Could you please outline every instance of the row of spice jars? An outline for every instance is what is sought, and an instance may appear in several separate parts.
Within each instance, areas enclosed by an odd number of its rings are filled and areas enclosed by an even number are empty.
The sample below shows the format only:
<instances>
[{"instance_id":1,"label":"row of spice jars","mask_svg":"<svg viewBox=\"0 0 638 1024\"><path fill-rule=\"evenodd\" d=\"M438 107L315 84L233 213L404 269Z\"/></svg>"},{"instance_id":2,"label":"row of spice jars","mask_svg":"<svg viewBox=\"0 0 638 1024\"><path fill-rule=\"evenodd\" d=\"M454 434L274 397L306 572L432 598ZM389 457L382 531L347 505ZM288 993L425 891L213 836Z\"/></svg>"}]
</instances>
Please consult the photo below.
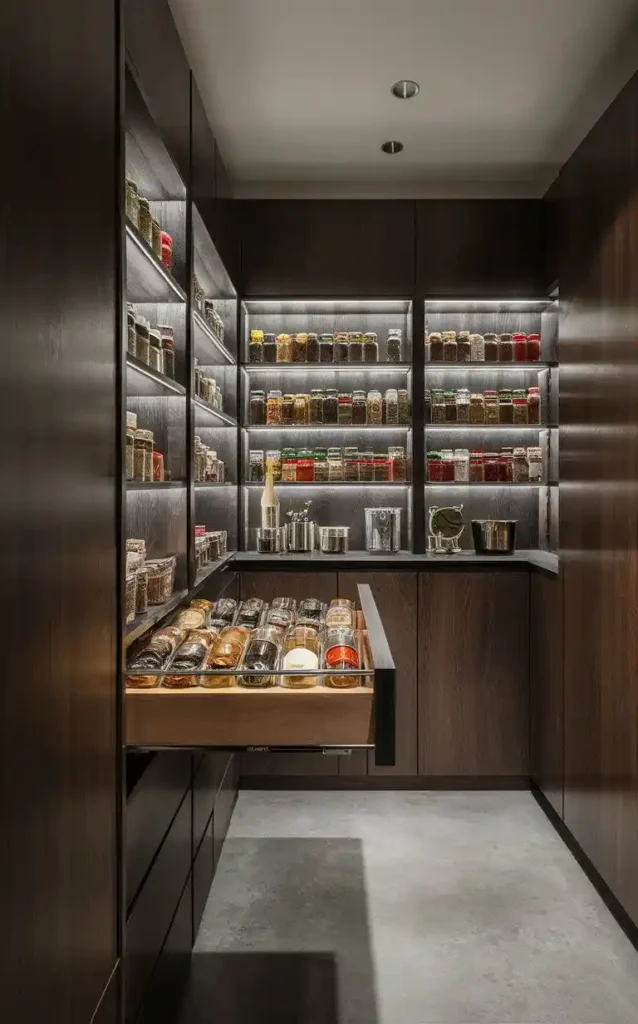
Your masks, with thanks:
<instances>
[{"instance_id":1,"label":"row of spice jars","mask_svg":"<svg viewBox=\"0 0 638 1024\"><path fill-rule=\"evenodd\" d=\"M154 436L152 431L138 428L137 421L137 414L127 411L126 418L126 454L125 463L127 480L138 482L164 482L168 477L163 454L154 450Z\"/></svg>"},{"instance_id":2,"label":"row of spice jars","mask_svg":"<svg viewBox=\"0 0 638 1024\"><path fill-rule=\"evenodd\" d=\"M501 448L500 454L464 449L433 451L427 453L427 478L429 482L451 482L471 484L478 483L541 483L543 475L543 455L541 447Z\"/></svg>"},{"instance_id":3,"label":"row of spice jars","mask_svg":"<svg viewBox=\"0 0 638 1024\"><path fill-rule=\"evenodd\" d=\"M133 179L126 177L126 196L125 200L126 216L168 271L172 273L173 249L173 241L171 235L167 232L162 230L160 223L152 214L149 200L140 194L137 183Z\"/></svg>"},{"instance_id":4,"label":"row of spice jars","mask_svg":"<svg viewBox=\"0 0 638 1024\"><path fill-rule=\"evenodd\" d=\"M151 560L147 560L146 543L143 539L129 538L126 543L125 610L125 620L127 624L146 612L149 605L160 605L166 603L173 593L177 560L175 556Z\"/></svg>"},{"instance_id":5,"label":"row of spice jars","mask_svg":"<svg viewBox=\"0 0 638 1024\"><path fill-rule=\"evenodd\" d=\"M283 483L344 482L389 482L406 483L408 476L408 463L404 446L388 447L387 452L360 451L356 446L340 448L286 448L281 450L250 450L249 455L249 483L264 483L266 468L272 468L274 481Z\"/></svg>"},{"instance_id":6,"label":"row of spice jars","mask_svg":"<svg viewBox=\"0 0 638 1024\"><path fill-rule=\"evenodd\" d=\"M487 333L483 334L449 330L442 332L432 332L425 336L426 354L426 361L439 362L538 362L541 357L541 340L539 334L511 333Z\"/></svg>"},{"instance_id":7,"label":"row of spice jars","mask_svg":"<svg viewBox=\"0 0 638 1024\"><path fill-rule=\"evenodd\" d=\"M213 561L218 559L227 553L227 531L209 531L205 525L196 525L194 529L194 541L196 569L200 570Z\"/></svg>"},{"instance_id":8,"label":"row of spice jars","mask_svg":"<svg viewBox=\"0 0 638 1024\"><path fill-rule=\"evenodd\" d=\"M217 452L202 442L199 435L195 435L194 440L194 449L195 483L225 483L225 463L218 457Z\"/></svg>"},{"instance_id":9,"label":"row of spice jars","mask_svg":"<svg viewBox=\"0 0 638 1024\"><path fill-rule=\"evenodd\" d=\"M198 398L212 408L223 411L223 393L217 384L215 379L207 375L202 368L196 364L194 368L195 392Z\"/></svg>"},{"instance_id":10,"label":"row of spice jars","mask_svg":"<svg viewBox=\"0 0 638 1024\"><path fill-rule=\"evenodd\" d=\"M327 333L270 334L254 328L250 333L248 357L250 363L374 363L379 362L379 348L378 335L373 332L346 331ZM398 329L389 329L386 341L386 361L391 363L402 362L402 330Z\"/></svg>"},{"instance_id":11,"label":"row of spice jars","mask_svg":"<svg viewBox=\"0 0 638 1024\"><path fill-rule=\"evenodd\" d=\"M283 394L278 390L264 391L256 390L250 391L250 425L292 425L409 425L411 417L411 407L409 393L404 389L388 389L383 395L377 390L340 393L335 389L314 389L308 394Z\"/></svg>"},{"instance_id":12,"label":"row of spice jars","mask_svg":"<svg viewBox=\"0 0 638 1024\"><path fill-rule=\"evenodd\" d=\"M193 290L194 304L197 311L201 314L207 325L218 341L222 344L224 343L225 328L224 323L215 305L215 299L205 297L204 291L196 275L193 276Z\"/></svg>"},{"instance_id":13,"label":"row of spice jars","mask_svg":"<svg viewBox=\"0 0 638 1024\"><path fill-rule=\"evenodd\" d=\"M463 388L452 391L434 389L425 391L425 421L439 424L446 423L535 425L541 425L541 396L539 387L530 387L529 389L509 390L486 390L482 392L471 393L469 389Z\"/></svg>"},{"instance_id":14,"label":"row of spice jars","mask_svg":"<svg viewBox=\"0 0 638 1024\"><path fill-rule=\"evenodd\" d=\"M150 323L145 317L136 314L133 304L127 304L127 352L153 369L173 379L175 378L175 356L173 328L169 325L159 325L152 327Z\"/></svg>"}]
</instances>

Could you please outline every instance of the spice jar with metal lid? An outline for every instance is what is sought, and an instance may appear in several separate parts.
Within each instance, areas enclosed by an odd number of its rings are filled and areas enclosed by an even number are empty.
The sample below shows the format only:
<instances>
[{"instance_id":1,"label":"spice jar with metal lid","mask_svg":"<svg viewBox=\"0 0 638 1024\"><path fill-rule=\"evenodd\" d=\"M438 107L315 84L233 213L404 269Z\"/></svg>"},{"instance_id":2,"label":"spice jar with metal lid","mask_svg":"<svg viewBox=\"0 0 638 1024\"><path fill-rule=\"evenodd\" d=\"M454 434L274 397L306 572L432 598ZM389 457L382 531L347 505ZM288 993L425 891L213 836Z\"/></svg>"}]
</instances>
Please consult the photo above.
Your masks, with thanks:
<instances>
[{"instance_id":1,"label":"spice jar with metal lid","mask_svg":"<svg viewBox=\"0 0 638 1024\"><path fill-rule=\"evenodd\" d=\"M441 453L436 451L431 451L426 454L427 475L428 483L441 482L442 478L442 466Z\"/></svg>"},{"instance_id":2,"label":"spice jar with metal lid","mask_svg":"<svg viewBox=\"0 0 638 1024\"><path fill-rule=\"evenodd\" d=\"M158 372L162 373L164 364L161 343L161 337L160 332L156 329L151 329L149 333L149 366Z\"/></svg>"},{"instance_id":3,"label":"spice jar with metal lid","mask_svg":"<svg viewBox=\"0 0 638 1024\"><path fill-rule=\"evenodd\" d=\"M358 448L354 447L345 447L343 457L343 477L345 482L355 482L359 481L359 455Z\"/></svg>"},{"instance_id":4,"label":"spice jar with metal lid","mask_svg":"<svg viewBox=\"0 0 638 1024\"><path fill-rule=\"evenodd\" d=\"M472 333L470 336L470 358L472 362L481 362L485 361L485 343L483 335L476 333Z\"/></svg>"},{"instance_id":5,"label":"spice jar with metal lid","mask_svg":"<svg viewBox=\"0 0 638 1024\"><path fill-rule=\"evenodd\" d=\"M333 339L333 362L338 363L347 362L348 360L349 349L348 332L335 332Z\"/></svg>"},{"instance_id":6,"label":"spice jar with metal lid","mask_svg":"<svg viewBox=\"0 0 638 1024\"><path fill-rule=\"evenodd\" d=\"M263 345L263 363L274 364L277 360L277 342L274 334L264 334Z\"/></svg>"},{"instance_id":7,"label":"spice jar with metal lid","mask_svg":"<svg viewBox=\"0 0 638 1024\"><path fill-rule=\"evenodd\" d=\"M495 425L499 423L499 395L497 391L493 390L486 390L483 394L484 398L485 416L485 423L489 425Z\"/></svg>"},{"instance_id":8,"label":"spice jar with metal lid","mask_svg":"<svg viewBox=\"0 0 638 1024\"><path fill-rule=\"evenodd\" d=\"M341 448L329 448L327 456L328 466L328 478L330 482L343 480L343 460Z\"/></svg>"},{"instance_id":9,"label":"spice jar with metal lid","mask_svg":"<svg viewBox=\"0 0 638 1024\"><path fill-rule=\"evenodd\" d=\"M314 452L310 449L299 449L297 454L296 469L296 481L300 483L309 483L314 482Z\"/></svg>"},{"instance_id":10,"label":"spice jar with metal lid","mask_svg":"<svg viewBox=\"0 0 638 1024\"><path fill-rule=\"evenodd\" d=\"M368 483L374 481L374 455L372 451L367 451L359 453L359 481Z\"/></svg>"},{"instance_id":11,"label":"spice jar with metal lid","mask_svg":"<svg viewBox=\"0 0 638 1024\"><path fill-rule=\"evenodd\" d=\"M160 261L162 252L161 245L161 227L158 221L154 218L152 218L152 248L155 255Z\"/></svg>"},{"instance_id":12,"label":"spice jar with metal lid","mask_svg":"<svg viewBox=\"0 0 638 1024\"><path fill-rule=\"evenodd\" d=\"M426 340L426 360L434 362L438 362L443 361L443 338L441 332L431 332Z\"/></svg>"},{"instance_id":13,"label":"spice jar with metal lid","mask_svg":"<svg viewBox=\"0 0 638 1024\"><path fill-rule=\"evenodd\" d=\"M249 482L254 483L263 483L265 478L265 473L264 450L250 450L249 455ZM282 463L282 477L283 475L283 461Z\"/></svg>"},{"instance_id":14,"label":"spice jar with metal lid","mask_svg":"<svg viewBox=\"0 0 638 1024\"><path fill-rule=\"evenodd\" d=\"M333 425L338 423L338 393L337 389L329 389L325 391L323 406L323 423Z\"/></svg>"},{"instance_id":15,"label":"spice jar with metal lid","mask_svg":"<svg viewBox=\"0 0 638 1024\"><path fill-rule=\"evenodd\" d=\"M470 423L470 391L466 388L457 389L456 396L456 421L459 423Z\"/></svg>"},{"instance_id":16,"label":"spice jar with metal lid","mask_svg":"<svg viewBox=\"0 0 638 1024\"><path fill-rule=\"evenodd\" d=\"M134 480L138 482L152 482L154 436L152 431L141 429L135 431L134 446Z\"/></svg>"},{"instance_id":17,"label":"spice jar with metal lid","mask_svg":"<svg viewBox=\"0 0 638 1024\"><path fill-rule=\"evenodd\" d=\"M410 400L408 391L405 389L400 389L397 391L398 401L398 423L401 425L409 425L411 417Z\"/></svg>"},{"instance_id":18,"label":"spice jar with metal lid","mask_svg":"<svg viewBox=\"0 0 638 1024\"><path fill-rule=\"evenodd\" d=\"M499 422L502 424L513 424L513 409L512 394L511 390L504 389L499 392Z\"/></svg>"},{"instance_id":19,"label":"spice jar with metal lid","mask_svg":"<svg viewBox=\"0 0 638 1024\"><path fill-rule=\"evenodd\" d=\"M529 481L535 483L541 483L543 474L543 453L541 447L527 447L527 456L529 471Z\"/></svg>"},{"instance_id":20,"label":"spice jar with metal lid","mask_svg":"<svg viewBox=\"0 0 638 1024\"><path fill-rule=\"evenodd\" d=\"M469 483L469 473L470 453L468 449L463 449L459 448L454 450L454 476L455 482L462 483Z\"/></svg>"},{"instance_id":21,"label":"spice jar with metal lid","mask_svg":"<svg viewBox=\"0 0 638 1024\"><path fill-rule=\"evenodd\" d=\"M135 318L135 328L136 338L135 355L137 359L146 364L150 363L149 362L150 326L148 321L143 317L140 316Z\"/></svg>"},{"instance_id":22,"label":"spice jar with metal lid","mask_svg":"<svg viewBox=\"0 0 638 1024\"><path fill-rule=\"evenodd\" d=\"M303 393L299 393L295 395L293 403L293 423L297 425L303 425L308 423L309 411L309 395Z\"/></svg>"},{"instance_id":23,"label":"spice jar with metal lid","mask_svg":"<svg viewBox=\"0 0 638 1024\"><path fill-rule=\"evenodd\" d=\"M527 362L527 336L523 333L514 333L513 336L514 361L519 362Z\"/></svg>"},{"instance_id":24,"label":"spice jar with metal lid","mask_svg":"<svg viewBox=\"0 0 638 1024\"><path fill-rule=\"evenodd\" d=\"M312 389L310 393L309 408L309 420L310 424L317 425L323 424L324 420L323 414L324 410L324 392L320 389Z\"/></svg>"},{"instance_id":25,"label":"spice jar with metal lid","mask_svg":"<svg viewBox=\"0 0 638 1024\"><path fill-rule=\"evenodd\" d=\"M320 335L319 344L319 363L328 363L333 362L333 335L329 333L325 333Z\"/></svg>"},{"instance_id":26,"label":"spice jar with metal lid","mask_svg":"<svg viewBox=\"0 0 638 1024\"><path fill-rule=\"evenodd\" d=\"M136 354L136 341L135 318L135 313L129 310L127 312L127 352L135 357Z\"/></svg>"},{"instance_id":27,"label":"spice jar with metal lid","mask_svg":"<svg viewBox=\"0 0 638 1024\"><path fill-rule=\"evenodd\" d=\"M513 336L509 333L504 333L500 335L498 346L498 360L501 362L512 362L514 358L514 353Z\"/></svg>"},{"instance_id":28,"label":"spice jar with metal lid","mask_svg":"<svg viewBox=\"0 0 638 1024\"><path fill-rule=\"evenodd\" d=\"M291 425L293 422L294 395L290 393L284 393L282 400L282 425Z\"/></svg>"},{"instance_id":29,"label":"spice jar with metal lid","mask_svg":"<svg viewBox=\"0 0 638 1024\"><path fill-rule=\"evenodd\" d=\"M263 363L264 359L263 343L264 339L264 332L261 330L254 329L250 331L250 338L248 344L248 361L254 364Z\"/></svg>"},{"instance_id":30,"label":"spice jar with metal lid","mask_svg":"<svg viewBox=\"0 0 638 1024\"><path fill-rule=\"evenodd\" d=\"M458 332L457 341L457 362L469 362L471 358L471 353L470 332L466 330Z\"/></svg>"},{"instance_id":31,"label":"spice jar with metal lid","mask_svg":"<svg viewBox=\"0 0 638 1024\"><path fill-rule=\"evenodd\" d=\"M292 356L293 362L298 363L307 362L307 349L308 337L307 333L299 333L292 336Z\"/></svg>"},{"instance_id":32,"label":"spice jar with metal lid","mask_svg":"<svg viewBox=\"0 0 638 1024\"><path fill-rule=\"evenodd\" d=\"M382 425L383 419L383 399L380 391L375 389L368 392L367 397L367 424L377 426Z\"/></svg>"},{"instance_id":33,"label":"spice jar with metal lid","mask_svg":"<svg viewBox=\"0 0 638 1024\"><path fill-rule=\"evenodd\" d=\"M297 460L295 450L290 448L284 448L281 454L281 481L289 483L296 482L297 476Z\"/></svg>"},{"instance_id":34,"label":"spice jar with metal lid","mask_svg":"<svg viewBox=\"0 0 638 1024\"><path fill-rule=\"evenodd\" d=\"M160 334L163 357L163 370L164 374L172 379L175 379L175 360L174 337L173 328L169 325L158 325L157 328Z\"/></svg>"},{"instance_id":35,"label":"spice jar with metal lid","mask_svg":"<svg viewBox=\"0 0 638 1024\"><path fill-rule=\"evenodd\" d=\"M150 247L152 247L152 216L148 199L144 197L140 196L139 200L138 227L139 232Z\"/></svg>"},{"instance_id":36,"label":"spice jar with metal lid","mask_svg":"<svg viewBox=\"0 0 638 1024\"><path fill-rule=\"evenodd\" d=\"M527 425L528 421L528 403L525 391L515 390L512 397L513 411L513 421L514 425Z\"/></svg>"},{"instance_id":37,"label":"spice jar with metal lid","mask_svg":"<svg viewBox=\"0 0 638 1024\"><path fill-rule=\"evenodd\" d=\"M283 636L281 629L271 625L256 628L252 631L244 649L241 668L246 670L247 674L238 677L238 684L246 687L257 688L266 688L276 685L277 680L275 675L249 675L251 671L275 670L279 665L279 661Z\"/></svg>"},{"instance_id":38,"label":"spice jar with metal lid","mask_svg":"<svg viewBox=\"0 0 638 1024\"><path fill-rule=\"evenodd\" d=\"M352 397L352 423L356 425L365 425L367 421L367 400L365 391L361 390L354 390Z\"/></svg>"},{"instance_id":39,"label":"spice jar with metal lid","mask_svg":"<svg viewBox=\"0 0 638 1024\"><path fill-rule=\"evenodd\" d=\"M484 480L484 460L483 453L479 451L474 451L470 453L469 472L468 483L482 483Z\"/></svg>"},{"instance_id":40,"label":"spice jar with metal lid","mask_svg":"<svg viewBox=\"0 0 638 1024\"><path fill-rule=\"evenodd\" d=\"M373 332L368 332L363 335L363 361L366 363L374 363L378 362L379 351L378 346L377 334Z\"/></svg>"},{"instance_id":41,"label":"spice jar with metal lid","mask_svg":"<svg viewBox=\"0 0 638 1024\"><path fill-rule=\"evenodd\" d=\"M126 216L129 219L136 229L139 229L139 193L137 184L131 179L127 177L126 182L125 202Z\"/></svg>"},{"instance_id":42,"label":"spice jar with metal lid","mask_svg":"<svg viewBox=\"0 0 638 1024\"><path fill-rule=\"evenodd\" d=\"M325 617L326 627L331 628L341 626L348 626L353 627L355 619L355 609L352 601L345 598L336 598L331 601Z\"/></svg>"},{"instance_id":43,"label":"spice jar with metal lid","mask_svg":"<svg viewBox=\"0 0 638 1024\"><path fill-rule=\"evenodd\" d=\"M266 425L281 425L282 421L282 394L280 390L272 390L268 392L266 406Z\"/></svg>"},{"instance_id":44,"label":"spice jar with metal lid","mask_svg":"<svg viewBox=\"0 0 638 1024\"><path fill-rule=\"evenodd\" d=\"M401 362L402 356L402 330L397 328L389 330L387 342L387 362Z\"/></svg>"},{"instance_id":45,"label":"spice jar with metal lid","mask_svg":"<svg viewBox=\"0 0 638 1024\"><path fill-rule=\"evenodd\" d=\"M355 670L360 668L360 659L357 635L351 626L337 626L328 628L326 632L324 661L326 668L338 670ZM361 684L361 677L336 674L325 676L325 685L334 688L355 688Z\"/></svg>"},{"instance_id":46,"label":"spice jar with metal lid","mask_svg":"<svg viewBox=\"0 0 638 1024\"><path fill-rule=\"evenodd\" d=\"M443 361L448 362L457 362L457 348L456 331L443 332Z\"/></svg>"},{"instance_id":47,"label":"spice jar with metal lid","mask_svg":"<svg viewBox=\"0 0 638 1024\"><path fill-rule=\"evenodd\" d=\"M445 423L457 423L457 416L456 393L452 391L447 391L444 393L445 397Z\"/></svg>"},{"instance_id":48,"label":"spice jar with metal lid","mask_svg":"<svg viewBox=\"0 0 638 1024\"><path fill-rule=\"evenodd\" d=\"M250 405L249 412L251 425L266 425L266 395L264 391L260 390L254 390L250 392Z\"/></svg>"},{"instance_id":49,"label":"spice jar with metal lid","mask_svg":"<svg viewBox=\"0 0 638 1024\"><path fill-rule=\"evenodd\" d=\"M363 360L363 335L359 332L349 332L348 337L348 361L352 363L361 363Z\"/></svg>"},{"instance_id":50,"label":"spice jar with metal lid","mask_svg":"<svg viewBox=\"0 0 638 1024\"><path fill-rule=\"evenodd\" d=\"M298 623L288 629L285 635L283 647L282 669L287 670L298 669L303 671L304 675L284 675L280 677L281 685L288 688L309 688L319 685L320 678L306 673L319 668L319 663L321 652L320 636L317 628L313 625Z\"/></svg>"},{"instance_id":51,"label":"spice jar with metal lid","mask_svg":"<svg viewBox=\"0 0 638 1024\"><path fill-rule=\"evenodd\" d=\"M481 393L473 393L470 397L469 420L470 424L481 424L485 423L485 404L484 395Z\"/></svg>"},{"instance_id":52,"label":"spice jar with metal lid","mask_svg":"<svg viewBox=\"0 0 638 1024\"><path fill-rule=\"evenodd\" d=\"M327 449L323 448L316 448L314 452L314 478L315 482L328 482L329 478L329 473L327 457Z\"/></svg>"},{"instance_id":53,"label":"spice jar with metal lid","mask_svg":"<svg viewBox=\"0 0 638 1024\"><path fill-rule=\"evenodd\" d=\"M527 338L527 359L531 362L539 361L541 357L541 339L540 334L529 334Z\"/></svg>"},{"instance_id":54,"label":"spice jar with metal lid","mask_svg":"<svg viewBox=\"0 0 638 1024\"><path fill-rule=\"evenodd\" d=\"M484 336L484 354L486 362L497 362L499 359L499 343L497 335L494 333L486 333Z\"/></svg>"},{"instance_id":55,"label":"spice jar with metal lid","mask_svg":"<svg viewBox=\"0 0 638 1024\"><path fill-rule=\"evenodd\" d=\"M384 417L384 422L388 425L398 425L399 421L398 412L398 393L396 389L388 389L385 393L383 401Z\"/></svg>"},{"instance_id":56,"label":"spice jar with metal lid","mask_svg":"<svg viewBox=\"0 0 638 1024\"><path fill-rule=\"evenodd\" d=\"M402 446L388 447L388 457L391 463L391 477L393 482L403 483L407 481L407 461L405 453L405 448Z\"/></svg>"},{"instance_id":57,"label":"spice jar with metal lid","mask_svg":"<svg viewBox=\"0 0 638 1024\"><path fill-rule=\"evenodd\" d=\"M496 453L484 453L484 483L495 483L499 482L500 475L499 466L499 455Z\"/></svg>"},{"instance_id":58,"label":"spice jar with metal lid","mask_svg":"<svg viewBox=\"0 0 638 1024\"><path fill-rule=\"evenodd\" d=\"M541 416L541 404L540 389L537 387L529 387L527 397L527 417L528 423L535 425L540 424Z\"/></svg>"},{"instance_id":59,"label":"spice jar with metal lid","mask_svg":"<svg viewBox=\"0 0 638 1024\"><path fill-rule=\"evenodd\" d=\"M126 480L134 480L134 455L135 435L137 428L137 415L133 412L127 412L126 417Z\"/></svg>"},{"instance_id":60,"label":"spice jar with metal lid","mask_svg":"<svg viewBox=\"0 0 638 1024\"><path fill-rule=\"evenodd\" d=\"M529 471L526 452L525 448L521 447L516 447L513 451L512 477L513 483L525 483L529 481Z\"/></svg>"},{"instance_id":61,"label":"spice jar with metal lid","mask_svg":"<svg viewBox=\"0 0 638 1024\"><path fill-rule=\"evenodd\" d=\"M292 335L283 333L277 336L276 341L276 362L292 362L293 348Z\"/></svg>"},{"instance_id":62,"label":"spice jar with metal lid","mask_svg":"<svg viewBox=\"0 0 638 1024\"><path fill-rule=\"evenodd\" d=\"M352 424L353 418L353 400L351 394L343 393L338 394L338 425L348 425Z\"/></svg>"}]
</instances>

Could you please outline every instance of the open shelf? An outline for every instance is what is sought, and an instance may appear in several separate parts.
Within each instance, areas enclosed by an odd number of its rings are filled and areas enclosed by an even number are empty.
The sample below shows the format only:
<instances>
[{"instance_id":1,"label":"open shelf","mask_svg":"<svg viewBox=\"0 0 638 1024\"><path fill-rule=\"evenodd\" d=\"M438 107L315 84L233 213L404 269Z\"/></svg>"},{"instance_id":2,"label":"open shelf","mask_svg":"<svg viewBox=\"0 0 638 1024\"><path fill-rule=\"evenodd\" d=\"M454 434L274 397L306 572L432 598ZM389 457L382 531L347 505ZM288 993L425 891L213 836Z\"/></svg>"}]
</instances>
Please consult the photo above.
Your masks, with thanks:
<instances>
[{"instance_id":1,"label":"open shelf","mask_svg":"<svg viewBox=\"0 0 638 1024\"><path fill-rule=\"evenodd\" d=\"M298 373L318 373L323 374L327 372L350 373L371 373L381 370L385 372L395 372L399 374L406 374L412 370L412 364L404 362L384 362L370 363L350 363L328 362L320 363L316 362L290 363L279 362L269 363L245 363L244 369L253 374L282 373L286 375Z\"/></svg>"},{"instance_id":2,"label":"open shelf","mask_svg":"<svg viewBox=\"0 0 638 1024\"><path fill-rule=\"evenodd\" d=\"M444 482L434 481L426 481L425 488L443 487L461 489L483 489L492 488L515 489L530 488L537 489L546 487L548 485L543 482L524 482L520 483L506 482L474 482L470 483L453 481Z\"/></svg>"},{"instance_id":3,"label":"open shelf","mask_svg":"<svg viewBox=\"0 0 638 1024\"><path fill-rule=\"evenodd\" d=\"M407 488L412 486L411 482L385 481L337 481L283 482L279 481L274 483L275 489L284 488L320 488L324 489L341 488L374 489L387 488ZM263 490L265 484L249 482L242 485L247 488L257 488Z\"/></svg>"},{"instance_id":4,"label":"open shelf","mask_svg":"<svg viewBox=\"0 0 638 1024\"><path fill-rule=\"evenodd\" d=\"M356 425L352 424L344 425L335 424L329 425L296 424L278 425L252 425L248 424L243 427L247 431L274 432L286 432L290 433L320 431L336 432L353 431L367 431L371 432L400 431L408 432L412 429L412 425L374 425L366 424Z\"/></svg>"},{"instance_id":5,"label":"open shelf","mask_svg":"<svg viewBox=\"0 0 638 1024\"><path fill-rule=\"evenodd\" d=\"M559 365L554 361L540 361L528 362L500 361L490 362L482 361L478 362L436 361L425 361L424 368L426 373L430 370L463 372L467 370L488 372L530 371L547 369Z\"/></svg>"},{"instance_id":6,"label":"open shelf","mask_svg":"<svg viewBox=\"0 0 638 1024\"><path fill-rule=\"evenodd\" d=\"M229 488L234 488L238 485L232 482L224 482L220 483L203 481L201 482L195 482L193 487L198 488L218 489Z\"/></svg>"},{"instance_id":7,"label":"open shelf","mask_svg":"<svg viewBox=\"0 0 638 1024\"><path fill-rule=\"evenodd\" d=\"M196 397L192 397L192 404L207 414L218 423L221 425L237 427L237 421L232 417L225 413L214 408Z\"/></svg>"},{"instance_id":8,"label":"open shelf","mask_svg":"<svg viewBox=\"0 0 638 1024\"><path fill-rule=\"evenodd\" d=\"M183 386L173 379L152 368L127 352L126 360L127 370L139 374L152 381L161 390L177 395L183 396L186 394L186 390Z\"/></svg>"},{"instance_id":9,"label":"open shelf","mask_svg":"<svg viewBox=\"0 0 638 1024\"><path fill-rule=\"evenodd\" d=\"M165 268L152 250L131 223L126 222L126 254L127 272L126 285L127 301L134 303L163 302L186 302L186 295L175 279Z\"/></svg>"},{"instance_id":10,"label":"open shelf","mask_svg":"<svg viewBox=\"0 0 638 1024\"><path fill-rule=\"evenodd\" d=\"M127 490L140 490L157 491L162 490L183 488L186 486L186 482L182 480L173 480L169 481L161 481L145 482L127 481Z\"/></svg>"},{"instance_id":11,"label":"open shelf","mask_svg":"<svg viewBox=\"0 0 638 1024\"><path fill-rule=\"evenodd\" d=\"M215 365L220 357L228 364L235 364L236 360L232 354L213 332L198 311L194 309L193 316L196 349L198 358L202 365Z\"/></svg>"},{"instance_id":12,"label":"open shelf","mask_svg":"<svg viewBox=\"0 0 638 1024\"><path fill-rule=\"evenodd\" d=\"M125 649L141 637L159 622L173 611L188 597L189 593L188 589L181 589L173 593L168 601L161 605L150 606L145 614L137 618L125 627L124 640Z\"/></svg>"},{"instance_id":13,"label":"open shelf","mask_svg":"<svg viewBox=\"0 0 638 1024\"><path fill-rule=\"evenodd\" d=\"M426 431L447 431L449 430L462 432L469 431L502 431L506 432L529 431L538 431L550 428L550 424L479 424L452 423L426 423L425 426Z\"/></svg>"}]
</instances>

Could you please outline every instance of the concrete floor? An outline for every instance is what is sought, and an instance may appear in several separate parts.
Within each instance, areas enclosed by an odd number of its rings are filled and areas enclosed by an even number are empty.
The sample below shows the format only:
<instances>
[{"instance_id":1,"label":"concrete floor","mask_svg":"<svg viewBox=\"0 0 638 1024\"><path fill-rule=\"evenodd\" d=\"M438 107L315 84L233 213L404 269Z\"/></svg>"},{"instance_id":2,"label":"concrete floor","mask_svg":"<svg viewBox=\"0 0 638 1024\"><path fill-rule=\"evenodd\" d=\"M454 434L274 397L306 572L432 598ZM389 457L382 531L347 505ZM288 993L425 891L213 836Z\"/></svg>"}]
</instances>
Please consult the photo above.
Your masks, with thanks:
<instances>
[{"instance_id":1,"label":"concrete floor","mask_svg":"<svg viewBox=\"0 0 638 1024\"><path fill-rule=\"evenodd\" d=\"M527 793L285 792L243 791L238 802L196 943L196 954L320 954L334 958L337 1013L316 1018L348 1024L634 1024L638 1018L638 956L532 798Z\"/></svg>"}]
</instances>

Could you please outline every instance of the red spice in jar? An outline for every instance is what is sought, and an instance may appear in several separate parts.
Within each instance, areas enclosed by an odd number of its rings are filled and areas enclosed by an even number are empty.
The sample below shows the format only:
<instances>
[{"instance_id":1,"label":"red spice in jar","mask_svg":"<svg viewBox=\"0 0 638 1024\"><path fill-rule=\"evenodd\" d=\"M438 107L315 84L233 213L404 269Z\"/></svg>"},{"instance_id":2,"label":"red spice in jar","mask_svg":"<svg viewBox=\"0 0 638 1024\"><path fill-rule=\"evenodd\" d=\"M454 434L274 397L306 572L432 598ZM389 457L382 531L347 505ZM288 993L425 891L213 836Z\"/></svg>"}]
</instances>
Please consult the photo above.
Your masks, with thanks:
<instances>
[{"instance_id":1,"label":"red spice in jar","mask_svg":"<svg viewBox=\"0 0 638 1024\"><path fill-rule=\"evenodd\" d=\"M438 453L432 453L427 455L427 473L429 482L441 482L442 478L442 461Z\"/></svg>"},{"instance_id":2,"label":"red spice in jar","mask_svg":"<svg viewBox=\"0 0 638 1024\"><path fill-rule=\"evenodd\" d=\"M499 456L498 477L500 482L511 483L513 479L513 460L511 456Z\"/></svg>"},{"instance_id":3,"label":"red spice in jar","mask_svg":"<svg viewBox=\"0 0 638 1024\"><path fill-rule=\"evenodd\" d=\"M524 333L517 333L513 335L514 351L514 362L524 362L528 361L528 353L527 338Z\"/></svg>"},{"instance_id":4,"label":"red spice in jar","mask_svg":"<svg viewBox=\"0 0 638 1024\"><path fill-rule=\"evenodd\" d=\"M162 482L165 480L164 463L164 459L163 454L153 451L153 482Z\"/></svg>"},{"instance_id":5,"label":"red spice in jar","mask_svg":"<svg viewBox=\"0 0 638 1024\"><path fill-rule=\"evenodd\" d=\"M296 462L296 482L314 482L314 459L310 458L298 458Z\"/></svg>"},{"instance_id":6,"label":"red spice in jar","mask_svg":"<svg viewBox=\"0 0 638 1024\"><path fill-rule=\"evenodd\" d=\"M482 483L484 480L484 460L482 452L471 452L470 456L469 473L469 483Z\"/></svg>"},{"instance_id":7,"label":"red spice in jar","mask_svg":"<svg viewBox=\"0 0 638 1024\"><path fill-rule=\"evenodd\" d=\"M487 483L495 483L499 482L499 456L493 453L489 453L484 455L484 481Z\"/></svg>"},{"instance_id":8,"label":"red spice in jar","mask_svg":"<svg viewBox=\"0 0 638 1024\"><path fill-rule=\"evenodd\" d=\"M539 361L541 357L541 340L539 334L530 334L527 339L527 361Z\"/></svg>"},{"instance_id":9,"label":"red spice in jar","mask_svg":"<svg viewBox=\"0 0 638 1024\"><path fill-rule=\"evenodd\" d=\"M161 233L161 261L163 265L168 271L172 271L172 259L173 241L171 235L163 230Z\"/></svg>"}]
</instances>

